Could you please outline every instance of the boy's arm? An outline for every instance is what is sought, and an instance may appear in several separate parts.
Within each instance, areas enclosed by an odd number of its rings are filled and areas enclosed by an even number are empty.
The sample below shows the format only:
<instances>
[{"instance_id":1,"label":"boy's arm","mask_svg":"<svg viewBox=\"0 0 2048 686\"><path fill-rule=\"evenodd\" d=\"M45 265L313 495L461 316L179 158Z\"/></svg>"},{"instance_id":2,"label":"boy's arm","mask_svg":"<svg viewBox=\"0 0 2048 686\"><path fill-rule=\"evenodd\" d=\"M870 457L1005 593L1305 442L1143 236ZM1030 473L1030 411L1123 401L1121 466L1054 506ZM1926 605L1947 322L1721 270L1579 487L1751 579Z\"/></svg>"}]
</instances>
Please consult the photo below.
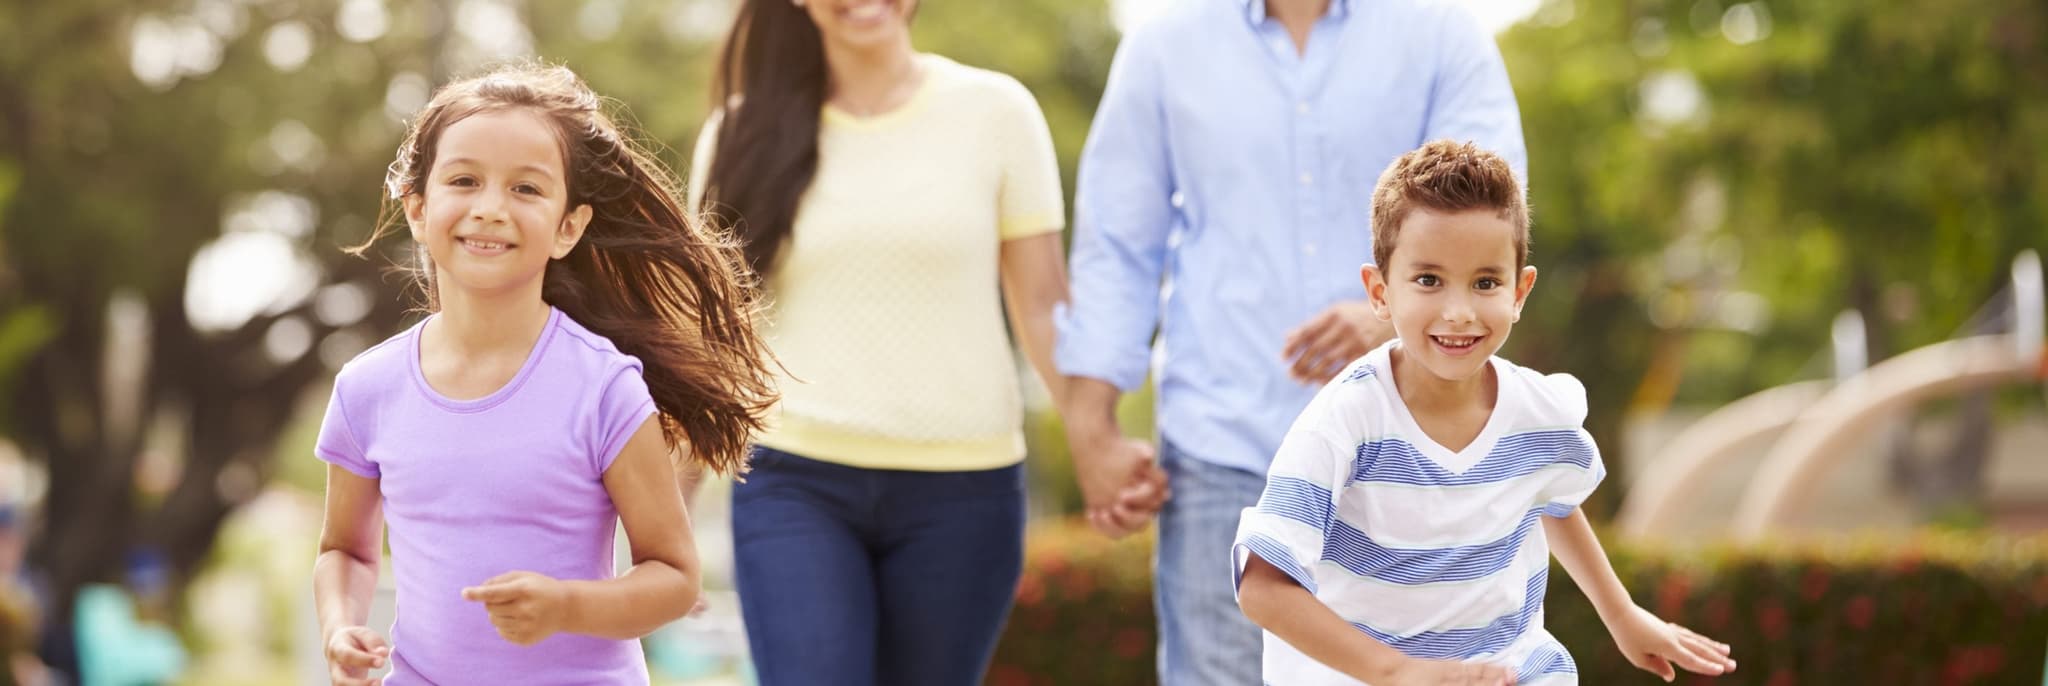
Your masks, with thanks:
<instances>
[{"instance_id":1,"label":"boy's arm","mask_svg":"<svg viewBox=\"0 0 2048 686\"><path fill-rule=\"evenodd\" d=\"M1439 683L1510 684L1512 675L1503 667L1496 665L1421 660L1408 657L1353 627L1292 578L1254 553L1247 557L1238 600L1247 618L1309 657L1355 679L1375 684Z\"/></svg>"},{"instance_id":2,"label":"boy's arm","mask_svg":"<svg viewBox=\"0 0 2048 686\"><path fill-rule=\"evenodd\" d=\"M1730 647L1660 618L1636 605L1617 576L1582 509L1574 508L1569 516L1541 518L1551 550L1573 581L1586 595L1626 658L1637 667L1671 681L1676 675L1671 663L1698 674L1717 675L1735 670L1736 664L1729 656Z\"/></svg>"}]
</instances>

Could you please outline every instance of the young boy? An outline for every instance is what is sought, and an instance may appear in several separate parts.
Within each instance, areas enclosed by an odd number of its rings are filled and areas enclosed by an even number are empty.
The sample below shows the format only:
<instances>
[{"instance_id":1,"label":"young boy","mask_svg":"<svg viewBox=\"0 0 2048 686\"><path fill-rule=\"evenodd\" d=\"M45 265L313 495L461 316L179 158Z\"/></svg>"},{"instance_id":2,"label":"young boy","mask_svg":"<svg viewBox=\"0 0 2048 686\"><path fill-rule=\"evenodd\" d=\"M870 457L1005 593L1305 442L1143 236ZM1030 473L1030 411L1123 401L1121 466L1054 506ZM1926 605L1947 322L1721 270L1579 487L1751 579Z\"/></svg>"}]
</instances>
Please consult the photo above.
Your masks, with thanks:
<instances>
[{"instance_id":1,"label":"young boy","mask_svg":"<svg viewBox=\"0 0 2048 686\"><path fill-rule=\"evenodd\" d=\"M1637 666L1671 681L1671 662L1696 673L1716 675L1735 669L1727 646L1666 622L1635 605L1615 575L1579 506L1605 474L1597 449L1581 426L1586 410L1584 387L1568 374L1542 375L1496 357L1536 280L1537 269L1527 265L1528 211L1512 171L1500 157L1471 145L1438 140L1401 156L1380 177L1373 197L1374 263L1361 270L1376 316L1391 323L1398 338L1360 358L1321 390L1292 426L1272 463L1263 495L1242 517L1233 555L1241 608L1265 633L1264 681L1274 685L1567 684L1578 681L1573 660L1541 624L1551 548L1597 609L1621 650Z\"/></svg>"}]
</instances>

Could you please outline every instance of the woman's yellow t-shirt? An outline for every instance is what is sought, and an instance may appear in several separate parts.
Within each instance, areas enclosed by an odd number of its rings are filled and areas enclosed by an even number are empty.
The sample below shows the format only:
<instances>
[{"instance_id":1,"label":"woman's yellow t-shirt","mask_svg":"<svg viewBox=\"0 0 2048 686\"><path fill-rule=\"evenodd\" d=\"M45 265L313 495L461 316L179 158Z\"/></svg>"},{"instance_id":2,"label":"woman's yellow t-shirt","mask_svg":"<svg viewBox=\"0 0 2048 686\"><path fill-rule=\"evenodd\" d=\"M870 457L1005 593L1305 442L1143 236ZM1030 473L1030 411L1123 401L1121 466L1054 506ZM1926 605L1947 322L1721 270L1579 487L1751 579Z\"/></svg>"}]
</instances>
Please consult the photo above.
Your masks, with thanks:
<instances>
[{"instance_id":1,"label":"woman's yellow t-shirt","mask_svg":"<svg viewBox=\"0 0 2048 686\"><path fill-rule=\"evenodd\" d=\"M940 471L989 469L1015 464L1024 458L1019 369L1004 324L997 270L1000 242L1058 231L1065 225L1059 174L1049 129L1031 93L1009 76L924 53L919 56L925 79L906 103L885 114L860 119L828 106L821 113L818 167L765 287L771 302L763 334L787 371L779 381L782 399L757 444L815 459L865 468ZM698 139L690 183L691 207L697 211L720 123L715 114Z\"/></svg>"}]
</instances>

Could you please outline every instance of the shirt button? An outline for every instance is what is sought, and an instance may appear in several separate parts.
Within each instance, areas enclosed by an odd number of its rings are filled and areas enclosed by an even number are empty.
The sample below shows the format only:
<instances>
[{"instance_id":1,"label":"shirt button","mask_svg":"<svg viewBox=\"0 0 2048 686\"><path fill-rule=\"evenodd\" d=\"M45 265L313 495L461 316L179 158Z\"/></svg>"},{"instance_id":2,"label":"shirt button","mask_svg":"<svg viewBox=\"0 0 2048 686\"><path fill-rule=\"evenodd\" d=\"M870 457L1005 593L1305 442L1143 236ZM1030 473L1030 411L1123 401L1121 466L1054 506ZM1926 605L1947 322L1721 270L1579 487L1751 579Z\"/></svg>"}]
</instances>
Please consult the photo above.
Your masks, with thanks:
<instances>
[{"instance_id":1,"label":"shirt button","mask_svg":"<svg viewBox=\"0 0 2048 686\"><path fill-rule=\"evenodd\" d=\"M1302 246L1302 251L1305 256L1315 256L1318 252L1318 248L1316 244L1311 242L1312 243L1307 243Z\"/></svg>"},{"instance_id":2,"label":"shirt button","mask_svg":"<svg viewBox=\"0 0 2048 686\"><path fill-rule=\"evenodd\" d=\"M1309 102L1304 100L1299 102L1297 105L1297 112L1300 114L1308 114L1310 111L1310 106Z\"/></svg>"},{"instance_id":3,"label":"shirt button","mask_svg":"<svg viewBox=\"0 0 2048 686\"><path fill-rule=\"evenodd\" d=\"M1313 184L1313 178L1311 174L1307 172L1302 172L1299 177L1299 182L1305 186Z\"/></svg>"},{"instance_id":4,"label":"shirt button","mask_svg":"<svg viewBox=\"0 0 2048 686\"><path fill-rule=\"evenodd\" d=\"M1182 208L1185 202L1184 193L1177 191L1170 194L1169 202L1173 208Z\"/></svg>"}]
</instances>

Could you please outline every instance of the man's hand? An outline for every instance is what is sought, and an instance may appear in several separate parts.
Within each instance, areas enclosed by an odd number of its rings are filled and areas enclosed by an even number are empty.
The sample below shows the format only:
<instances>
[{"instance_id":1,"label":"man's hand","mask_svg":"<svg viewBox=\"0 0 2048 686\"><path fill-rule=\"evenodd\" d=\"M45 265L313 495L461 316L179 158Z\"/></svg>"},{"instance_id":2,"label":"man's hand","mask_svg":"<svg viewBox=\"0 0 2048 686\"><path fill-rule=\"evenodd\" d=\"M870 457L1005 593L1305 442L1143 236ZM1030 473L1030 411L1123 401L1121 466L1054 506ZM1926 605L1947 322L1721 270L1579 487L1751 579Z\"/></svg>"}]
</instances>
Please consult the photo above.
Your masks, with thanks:
<instances>
[{"instance_id":1,"label":"man's hand","mask_svg":"<svg viewBox=\"0 0 2048 686\"><path fill-rule=\"evenodd\" d=\"M1106 427L1069 427L1068 437L1076 474L1086 503L1089 521L1100 532L1113 538L1120 538L1141 530L1153 519L1169 495L1166 474L1157 466L1155 450L1149 442L1123 437L1113 424Z\"/></svg>"},{"instance_id":2,"label":"man's hand","mask_svg":"<svg viewBox=\"0 0 2048 686\"><path fill-rule=\"evenodd\" d=\"M1328 380L1349 363L1393 337L1392 326L1376 317L1368 300L1336 302L1288 333L1283 345L1283 360L1290 362L1290 376L1305 384L1319 384Z\"/></svg>"}]
</instances>

